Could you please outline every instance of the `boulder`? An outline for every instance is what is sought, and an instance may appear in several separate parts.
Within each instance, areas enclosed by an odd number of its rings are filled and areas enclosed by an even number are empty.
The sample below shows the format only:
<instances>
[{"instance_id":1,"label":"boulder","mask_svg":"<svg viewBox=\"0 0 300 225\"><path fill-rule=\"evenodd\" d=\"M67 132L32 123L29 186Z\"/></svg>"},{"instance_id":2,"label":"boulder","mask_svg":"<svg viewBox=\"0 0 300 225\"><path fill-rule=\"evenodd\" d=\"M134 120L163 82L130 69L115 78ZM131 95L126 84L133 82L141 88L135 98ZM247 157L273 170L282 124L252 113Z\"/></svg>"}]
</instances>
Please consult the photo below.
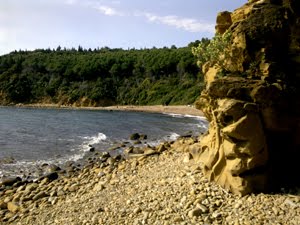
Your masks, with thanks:
<instances>
[{"instance_id":1,"label":"boulder","mask_svg":"<svg viewBox=\"0 0 300 225\"><path fill-rule=\"evenodd\" d=\"M60 171L62 169L58 166L53 164L49 165L48 165L46 169L46 172L49 173Z\"/></svg>"},{"instance_id":2,"label":"boulder","mask_svg":"<svg viewBox=\"0 0 300 225\"><path fill-rule=\"evenodd\" d=\"M138 140L140 138L140 134L136 133L134 133L130 136L130 140Z\"/></svg>"},{"instance_id":3,"label":"boulder","mask_svg":"<svg viewBox=\"0 0 300 225\"><path fill-rule=\"evenodd\" d=\"M8 178L4 178L0 184L0 186L4 185L5 186L11 186L15 184L16 183L21 181L21 178L19 177L12 177Z\"/></svg>"},{"instance_id":4,"label":"boulder","mask_svg":"<svg viewBox=\"0 0 300 225\"><path fill-rule=\"evenodd\" d=\"M46 177L49 182L50 182L57 179L59 177L57 172L50 172L52 173L48 173L40 177L41 178L37 179L41 181L44 180Z\"/></svg>"}]
</instances>

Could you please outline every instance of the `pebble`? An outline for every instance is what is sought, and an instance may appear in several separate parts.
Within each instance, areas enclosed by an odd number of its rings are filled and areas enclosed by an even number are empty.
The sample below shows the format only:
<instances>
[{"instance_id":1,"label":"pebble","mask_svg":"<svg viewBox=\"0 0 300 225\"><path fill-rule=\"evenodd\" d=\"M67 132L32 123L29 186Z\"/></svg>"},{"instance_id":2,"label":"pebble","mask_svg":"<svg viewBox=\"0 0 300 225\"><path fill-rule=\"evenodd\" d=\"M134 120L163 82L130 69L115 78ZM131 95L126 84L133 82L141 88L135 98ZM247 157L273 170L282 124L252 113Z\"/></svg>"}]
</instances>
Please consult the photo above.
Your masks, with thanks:
<instances>
[{"instance_id":1,"label":"pebble","mask_svg":"<svg viewBox=\"0 0 300 225\"><path fill-rule=\"evenodd\" d=\"M207 213L209 210L206 206L201 204L197 204L196 206L203 212L201 213Z\"/></svg>"},{"instance_id":2,"label":"pebble","mask_svg":"<svg viewBox=\"0 0 300 225\"><path fill-rule=\"evenodd\" d=\"M83 224L87 225L102 224L151 224L155 225L162 224L179 224L183 225L196 224L264 224L264 221L269 221L269 224L285 224L287 220L292 225L299 225L300 216L299 201L297 197L289 196L286 189L283 194L275 194L269 195L265 194L251 195L241 198L226 192L213 183L208 182L198 165L192 160L182 164L183 159L187 154L176 149L171 150L165 149L160 155L156 154L138 159L130 159L126 161L118 162L119 159L109 160L109 154L100 165L90 166L67 177L62 177L52 180L46 177L35 182L25 183L18 187L11 187L0 191L0 225L3 219L9 224L23 225L34 224Z\"/></svg>"},{"instance_id":3,"label":"pebble","mask_svg":"<svg viewBox=\"0 0 300 225\"><path fill-rule=\"evenodd\" d=\"M188 212L188 215L191 219L193 217L197 217L201 215L203 212L200 208L195 208L193 209Z\"/></svg>"}]
</instances>

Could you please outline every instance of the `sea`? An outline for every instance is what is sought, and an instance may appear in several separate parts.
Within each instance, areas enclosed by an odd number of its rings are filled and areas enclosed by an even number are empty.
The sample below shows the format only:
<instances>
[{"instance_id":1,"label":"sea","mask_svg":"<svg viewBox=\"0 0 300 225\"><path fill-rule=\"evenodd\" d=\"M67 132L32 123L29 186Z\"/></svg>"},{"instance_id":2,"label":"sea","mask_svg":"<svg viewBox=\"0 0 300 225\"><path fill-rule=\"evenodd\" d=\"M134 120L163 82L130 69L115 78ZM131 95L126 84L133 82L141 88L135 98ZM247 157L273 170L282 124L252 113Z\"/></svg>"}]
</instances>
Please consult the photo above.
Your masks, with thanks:
<instances>
[{"instance_id":1,"label":"sea","mask_svg":"<svg viewBox=\"0 0 300 225\"><path fill-rule=\"evenodd\" d=\"M83 158L92 147L99 151L107 151L119 143L131 143L130 134L137 133L147 135L147 139L141 144L154 146L164 141L172 141L183 135L190 135L197 136L207 130L208 124L207 120L203 117L187 115L154 113L139 112L96 110L74 109L27 108L19 107L0 107L0 180L5 177L16 176L24 176L25 171L30 171L44 164L49 164L61 165L70 161L77 161Z\"/></svg>"}]
</instances>

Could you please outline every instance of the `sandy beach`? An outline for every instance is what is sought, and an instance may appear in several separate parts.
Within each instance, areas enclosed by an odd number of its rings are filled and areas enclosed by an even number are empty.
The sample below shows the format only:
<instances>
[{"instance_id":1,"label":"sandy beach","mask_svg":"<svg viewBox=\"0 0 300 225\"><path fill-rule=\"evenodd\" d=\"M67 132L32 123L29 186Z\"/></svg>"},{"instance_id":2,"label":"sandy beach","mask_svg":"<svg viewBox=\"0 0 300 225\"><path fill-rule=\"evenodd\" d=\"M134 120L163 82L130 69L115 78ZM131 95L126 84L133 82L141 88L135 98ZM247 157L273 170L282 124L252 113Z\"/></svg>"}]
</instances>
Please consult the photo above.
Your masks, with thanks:
<instances>
[{"instance_id":1,"label":"sandy beach","mask_svg":"<svg viewBox=\"0 0 300 225\"><path fill-rule=\"evenodd\" d=\"M141 112L162 113L170 113L186 115L200 116L204 116L202 111L201 111L197 109L192 105L174 105L170 106L156 105L143 106L129 105L115 106L101 107L81 107L67 106L52 104L27 104L25 105L17 105L18 107L47 108L63 108L78 109L99 110L108 110L129 111Z\"/></svg>"},{"instance_id":2,"label":"sandy beach","mask_svg":"<svg viewBox=\"0 0 300 225\"><path fill-rule=\"evenodd\" d=\"M187 115L202 116L203 116L203 112L197 109L192 106L187 106L183 105L179 106L169 106L155 105L153 106L121 106L101 107L98 109L111 110L130 111L146 112L159 113L170 113ZM98 108L97 106L96 109Z\"/></svg>"}]
</instances>

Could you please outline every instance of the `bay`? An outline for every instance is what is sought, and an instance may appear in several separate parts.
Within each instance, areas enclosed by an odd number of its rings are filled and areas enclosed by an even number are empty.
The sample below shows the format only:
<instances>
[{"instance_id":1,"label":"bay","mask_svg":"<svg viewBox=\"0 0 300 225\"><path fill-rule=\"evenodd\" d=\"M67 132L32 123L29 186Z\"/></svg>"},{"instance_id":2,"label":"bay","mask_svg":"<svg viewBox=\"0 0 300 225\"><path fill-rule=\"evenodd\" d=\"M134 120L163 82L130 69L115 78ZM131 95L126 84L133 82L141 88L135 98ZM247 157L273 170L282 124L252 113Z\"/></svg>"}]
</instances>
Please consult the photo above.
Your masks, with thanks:
<instances>
[{"instance_id":1,"label":"bay","mask_svg":"<svg viewBox=\"0 0 300 225\"><path fill-rule=\"evenodd\" d=\"M17 171L23 171L42 164L62 164L68 161L75 161L81 159L92 146L101 151L106 151L117 143L130 142L129 137L132 133L137 133L146 134L148 138L144 144L156 145L163 141L175 140L178 136L187 134L198 135L207 130L207 122L203 117L185 116L173 114L147 113L136 112L114 111L59 109L24 108L12 107L0 107L0 176L19 175Z\"/></svg>"}]
</instances>

